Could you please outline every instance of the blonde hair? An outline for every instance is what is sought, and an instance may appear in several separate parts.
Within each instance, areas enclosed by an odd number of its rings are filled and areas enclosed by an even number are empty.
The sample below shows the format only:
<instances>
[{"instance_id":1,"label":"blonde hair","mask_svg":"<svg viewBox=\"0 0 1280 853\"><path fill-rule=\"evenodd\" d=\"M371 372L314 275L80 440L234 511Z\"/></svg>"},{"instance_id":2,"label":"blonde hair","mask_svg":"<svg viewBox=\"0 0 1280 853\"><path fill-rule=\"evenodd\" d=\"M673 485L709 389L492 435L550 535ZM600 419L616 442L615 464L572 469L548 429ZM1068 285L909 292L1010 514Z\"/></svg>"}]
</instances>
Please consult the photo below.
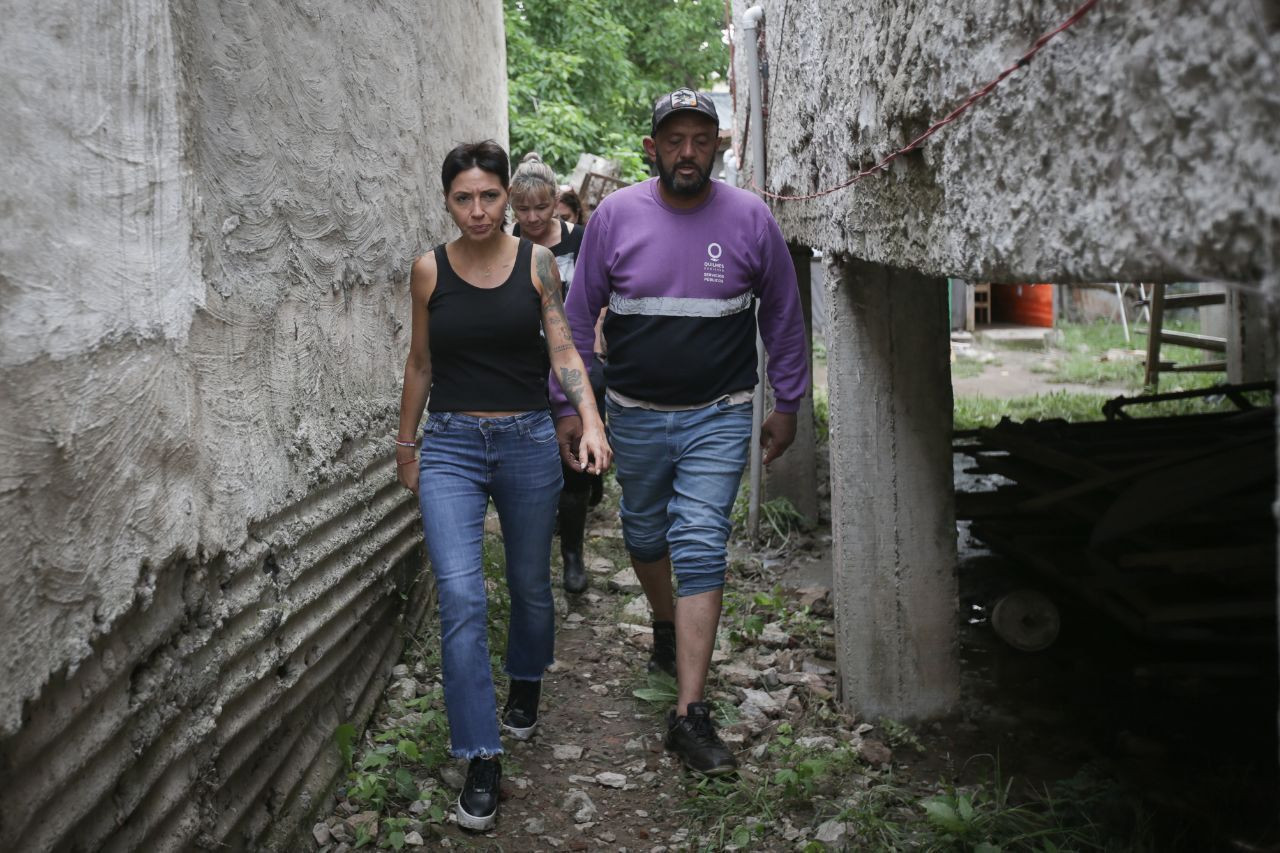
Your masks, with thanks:
<instances>
[{"instance_id":1,"label":"blonde hair","mask_svg":"<svg viewBox=\"0 0 1280 853\"><path fill-rule=\"evenodd\" d=\"M512 203L536 193L546 192L553 204L557 200L558 182L554 171L542 161L538 152L529 152L521 158L521 163L510 179L509 193Z\"/></svg>"}]
</instances>

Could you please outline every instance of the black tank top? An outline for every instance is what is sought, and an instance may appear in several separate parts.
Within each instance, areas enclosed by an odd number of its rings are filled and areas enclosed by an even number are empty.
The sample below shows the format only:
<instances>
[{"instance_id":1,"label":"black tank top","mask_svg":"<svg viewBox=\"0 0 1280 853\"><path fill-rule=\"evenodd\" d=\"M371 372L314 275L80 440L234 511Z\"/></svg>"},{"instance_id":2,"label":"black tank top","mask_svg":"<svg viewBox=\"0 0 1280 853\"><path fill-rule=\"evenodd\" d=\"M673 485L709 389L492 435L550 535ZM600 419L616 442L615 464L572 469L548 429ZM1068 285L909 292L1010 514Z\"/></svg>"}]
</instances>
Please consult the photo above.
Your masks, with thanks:
<instances>
[{"instance_id":1,"label":"black tank top","mask_svg":"<svg viewBox=\"0 0 1280 853\"><path fill-rule=\"evenodd\" d=\"M489 289L473 286L459 277L450 264L444 244L434 248L437 270L436 286L428 304L432 382L428 405L428 411L529 411L549 408L547 393L548 363L541 327L540 297L531 279L532 243L521 239L511 274L501 285Z\"/></svg>"}]
</instances>

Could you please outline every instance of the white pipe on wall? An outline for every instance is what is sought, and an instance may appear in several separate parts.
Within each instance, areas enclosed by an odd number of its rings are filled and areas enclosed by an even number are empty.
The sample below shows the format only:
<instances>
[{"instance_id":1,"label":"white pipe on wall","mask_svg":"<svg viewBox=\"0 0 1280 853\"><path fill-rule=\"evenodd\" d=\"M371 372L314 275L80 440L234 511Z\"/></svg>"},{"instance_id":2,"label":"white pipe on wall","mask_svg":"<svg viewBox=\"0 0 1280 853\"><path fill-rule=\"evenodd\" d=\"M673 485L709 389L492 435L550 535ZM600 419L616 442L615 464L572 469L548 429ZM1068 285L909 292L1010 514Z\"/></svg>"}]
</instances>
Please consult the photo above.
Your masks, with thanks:
<instances>
[{"instance_id":1,"label":"white pipe on wall","mask_svg":"<svg viewBox=\"0 0 1280 853\"><path fill-rule=\"evenodd\" d=\"M743 16L744 45L746 49L749 83L749 139L751 163L751 176L756 187L764 188L764 149L761 84L757 43L757 27L764 14L763 8L757 5L747 9ZM756 340L757 358L757 382L753 396L753 409L750 452L748 521L748 533L753 542L759 541L760 519L759 514L761 499L763 470L760 442L764 412L765 382L765 353L762 340L757 332ZM741 175L748 174L742 169Z\"/></svg>"}]
</instances>

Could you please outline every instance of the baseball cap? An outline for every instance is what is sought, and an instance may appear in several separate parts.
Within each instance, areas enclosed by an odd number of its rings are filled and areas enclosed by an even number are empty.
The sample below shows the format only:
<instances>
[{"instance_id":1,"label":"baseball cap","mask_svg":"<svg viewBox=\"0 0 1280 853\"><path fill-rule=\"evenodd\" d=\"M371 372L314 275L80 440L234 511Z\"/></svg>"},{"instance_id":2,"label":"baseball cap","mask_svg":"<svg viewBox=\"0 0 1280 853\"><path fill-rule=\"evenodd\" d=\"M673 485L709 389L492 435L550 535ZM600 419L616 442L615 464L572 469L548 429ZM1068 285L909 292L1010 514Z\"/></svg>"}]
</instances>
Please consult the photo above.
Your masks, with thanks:
<instances>
[{"instance_id":1,"label":"baseball cap","mask_svg":"<svg viewBox=\"0 0 1280 853\"><path fill-rule=\"evenodd\" d=\"M719 116L714 104L708 95L686 88L680 88L659 98L654 105L651 128L651 135L656 133L658 126L671 114L682 111L692 111L700 113L712 119L719 127Z\"/></svg>"}]
</instances>

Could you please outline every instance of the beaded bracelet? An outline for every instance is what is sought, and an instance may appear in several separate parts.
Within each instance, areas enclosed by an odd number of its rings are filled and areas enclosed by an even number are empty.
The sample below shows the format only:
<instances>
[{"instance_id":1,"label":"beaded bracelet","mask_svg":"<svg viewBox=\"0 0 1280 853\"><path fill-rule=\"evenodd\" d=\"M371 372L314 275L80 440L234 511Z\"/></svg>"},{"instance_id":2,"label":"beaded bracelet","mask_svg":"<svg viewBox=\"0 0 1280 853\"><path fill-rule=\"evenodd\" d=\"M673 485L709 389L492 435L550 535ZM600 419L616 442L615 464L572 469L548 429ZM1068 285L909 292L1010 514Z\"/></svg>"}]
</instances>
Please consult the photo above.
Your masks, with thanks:
<instances>
[{"instance_id":1,"label":"beaded bracelet","mask_svg":"<svg viewBox=\"0 0 1280 853\"><path fill-rule=\"evenodd\" d=\"M417 446L416 442L403 440L397 437L395 440L395 444L399 446L404 447L416 448Z\"/></svg>"},{"instance_id":2,"label":"beaded bracelet","mask_svg":"<svg viewBox=\"0 0 1280 853\"><path fill-rule=\"evenodd\" d=\"M415 456L415 458L409 460L401 461L397 461L397 467L402 466L418 462L418 460Z\"/></svg>"}]
</instances>

